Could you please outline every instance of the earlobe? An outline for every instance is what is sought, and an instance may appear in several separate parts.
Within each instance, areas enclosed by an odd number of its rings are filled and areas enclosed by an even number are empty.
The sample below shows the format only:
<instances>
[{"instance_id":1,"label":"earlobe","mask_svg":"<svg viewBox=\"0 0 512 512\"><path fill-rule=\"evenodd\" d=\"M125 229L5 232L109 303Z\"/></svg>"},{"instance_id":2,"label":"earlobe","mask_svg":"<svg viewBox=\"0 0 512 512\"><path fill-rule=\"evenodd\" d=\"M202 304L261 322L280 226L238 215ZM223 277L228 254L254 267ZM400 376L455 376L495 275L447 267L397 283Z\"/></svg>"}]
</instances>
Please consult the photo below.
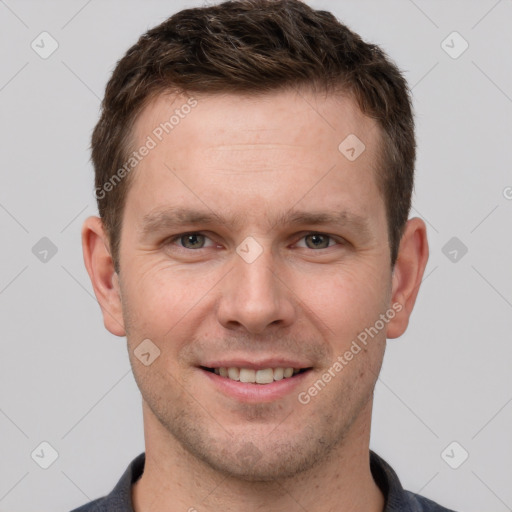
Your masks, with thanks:
<instances>
[{"instance_id":1,"label":"earlobe","mask_svg":"<svg viewBox=\"0 0 512 512\"><path fill-rule=\"evenodd\" d=\"M82 245L84 262L103 315L105 327L113 334L119 336L125 336L125 332L118 278L114 268L114 264L109 249L109 241L100 218L95 216L85 219L82 229Z\"/></svg>"},{"instance_id":2,"label":"earlobe","mask_svg":"<svg viewBox=\"0 0 512 512\"><path fill-rule=\"evenodd\" d=\"M399 251L392 278L392 295L391 304L397 313L388 325L387 338L396 338L402 335L407 328L410 316L414 306L428 259L429 253L425 222L418 218L412 218L407 223L401 241Z\"/></svg>"}]
</instances>

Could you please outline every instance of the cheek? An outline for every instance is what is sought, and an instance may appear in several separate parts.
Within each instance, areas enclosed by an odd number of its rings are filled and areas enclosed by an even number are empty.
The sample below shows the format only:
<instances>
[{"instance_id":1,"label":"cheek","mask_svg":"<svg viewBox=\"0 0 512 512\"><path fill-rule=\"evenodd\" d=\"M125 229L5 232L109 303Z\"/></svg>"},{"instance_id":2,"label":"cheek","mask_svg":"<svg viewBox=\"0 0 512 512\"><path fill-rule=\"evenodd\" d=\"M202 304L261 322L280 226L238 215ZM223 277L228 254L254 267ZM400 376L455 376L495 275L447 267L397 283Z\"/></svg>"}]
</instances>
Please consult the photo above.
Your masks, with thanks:
<instances>
[{"instance_id":1,"label":"cheek","mask_svg":"<svg viewBox=\"0 0 512 512\"><path fill-rule=\"evenodd\" d=\"M297 289L300 289L300 296L305 305L314 312L316 316L322 320L331 333L344 339L350 336L355 336L368 325L372 325L379 316L385 310L389 293L389 281L375 265L368 264L355 266L341 266L328 272L296 276Z\"/></svg>"},{"instance_id":2,"label":"cheek","mask_svg":"<svg viewBox=\"0 0 512 512\"><path fill-rule=\"evenodd\" d=\"M208 305L209 291L213 290L218 279L212 272L171 267L168 263L164 264L154 264L146 267L142 264L134 263L132 267L126 267L126 275L130 275L130 281L122 287L124 309L128 331L133 333L133 337L154 339L161 346L167 347L169 338L173 339L173 348L182 337L177 335L198 325L197 317L203 315L204 307Z\"/></svg>"}]
</instances>

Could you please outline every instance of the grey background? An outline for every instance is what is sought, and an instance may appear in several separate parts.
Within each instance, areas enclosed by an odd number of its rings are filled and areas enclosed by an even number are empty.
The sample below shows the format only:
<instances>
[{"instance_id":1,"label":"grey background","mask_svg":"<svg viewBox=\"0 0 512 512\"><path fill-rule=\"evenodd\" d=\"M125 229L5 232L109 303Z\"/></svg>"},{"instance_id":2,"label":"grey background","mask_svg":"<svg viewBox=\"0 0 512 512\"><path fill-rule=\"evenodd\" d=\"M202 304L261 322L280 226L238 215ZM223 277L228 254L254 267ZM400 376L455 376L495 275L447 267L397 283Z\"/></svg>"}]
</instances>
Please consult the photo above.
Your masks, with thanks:
<instances>
[{"instance_id":1,"label":"grey background","mask_svg":"<svg viewBox=\"0 0 512 512\"><path fill-rule=\"evenodd\" d=\"M130 461L144 449L140 393L132 377L124 338L116 338L106 331L82 261L80 231L82 220L96 212L88 145L105 85L115 63L140 34L183 7L201 5L200 1L0 1L0 129L1 153L0 222L2 237L0 276L1 347L0 360L0 510L9 512L66 511L110 491ZM381 377L376 390L371 446L396 469L405 487L459 511L512 511L512 393L510 332L512 325L511 221L512 217L512 140L511 1L322 1L308 3L330 10L367 40L380 44L403 69L413 89L419 150L413 215L423 217L428 225L431 255L410 327L399 340L390 340ZM60 46L45 60L30 47L42 31L48 31ZM470 44L467 50L455 60L440 45L455 30ZM42 469L30 456L46 440L59 454L49 469ZM453 440L460 444L448 451L450 463L459 462L465 449L470 457L457 469L451 469L441 454ZM38 242L46 236L58 250L40 262L47 241ZM458 37L446 40L452 53L463 48ZM456 245L442 249L453 236ZM469 249L462 257L461 242Z\"/></svg>"}]
</instances>

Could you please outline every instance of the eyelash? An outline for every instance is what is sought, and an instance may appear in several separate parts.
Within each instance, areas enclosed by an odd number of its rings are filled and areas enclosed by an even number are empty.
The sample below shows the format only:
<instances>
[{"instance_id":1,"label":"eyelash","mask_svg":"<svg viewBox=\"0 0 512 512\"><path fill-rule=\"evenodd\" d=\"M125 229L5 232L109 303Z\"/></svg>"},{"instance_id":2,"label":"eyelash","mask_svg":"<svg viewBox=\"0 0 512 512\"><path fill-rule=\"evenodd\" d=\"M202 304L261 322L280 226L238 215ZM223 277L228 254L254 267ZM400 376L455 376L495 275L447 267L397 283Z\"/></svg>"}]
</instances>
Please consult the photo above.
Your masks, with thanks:
<instances>
[{"instance_id":1,"label":"eyelash","mask_svg":"<svg viewBox=\"0 0 512 512\"><path fill-rule=\"evenodd\" d=\"M316 252L318 251L327 249L336 245L342 245L345 243L337 237L321 232L311 231L304 234L299 240L301 240L309 236L314 235L318 235L329 238L329 242L335 242L335 243L324 248L320 249L314 249L307 247L303 247L301 248L309 249ZM176 235L164 242L165 245L171 245L178 241L182 238L186 236L193 235L200 235L211 241L212 241L205 233L201 232L187 232ZM198 251L202 249L208 249L208 247L201 247L198 249L191 249L178 245L177 247L182 250L187 251Z\"/></svg>"}]
</instances>

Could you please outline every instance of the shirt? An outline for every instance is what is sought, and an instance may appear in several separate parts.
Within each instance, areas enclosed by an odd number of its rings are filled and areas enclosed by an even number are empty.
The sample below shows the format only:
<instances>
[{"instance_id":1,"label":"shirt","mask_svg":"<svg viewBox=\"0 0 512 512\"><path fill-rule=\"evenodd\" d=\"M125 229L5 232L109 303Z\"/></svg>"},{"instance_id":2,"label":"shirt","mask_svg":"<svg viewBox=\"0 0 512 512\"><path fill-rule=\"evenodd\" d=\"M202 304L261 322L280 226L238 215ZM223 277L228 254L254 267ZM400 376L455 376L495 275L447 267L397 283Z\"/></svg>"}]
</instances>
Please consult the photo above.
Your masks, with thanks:
<instances>
[{"instance_id":1,"label":"shirt","mask_svg":"<svg viewBox=\"0 0 512 512\"><path fill-rule=\"evenodd\" d=\"M370 467L373 478L385 497L385 503L384 512L455 512L439 505L431 500L417 494L404 490L394 470L379 456L374 452L370 450ZM136 457L130 464L110 494L106 496L92 501L70 512L134 512L131 493L132 484L143 474L145 459L145 451Z\"/></svg>"}]
</instances>

